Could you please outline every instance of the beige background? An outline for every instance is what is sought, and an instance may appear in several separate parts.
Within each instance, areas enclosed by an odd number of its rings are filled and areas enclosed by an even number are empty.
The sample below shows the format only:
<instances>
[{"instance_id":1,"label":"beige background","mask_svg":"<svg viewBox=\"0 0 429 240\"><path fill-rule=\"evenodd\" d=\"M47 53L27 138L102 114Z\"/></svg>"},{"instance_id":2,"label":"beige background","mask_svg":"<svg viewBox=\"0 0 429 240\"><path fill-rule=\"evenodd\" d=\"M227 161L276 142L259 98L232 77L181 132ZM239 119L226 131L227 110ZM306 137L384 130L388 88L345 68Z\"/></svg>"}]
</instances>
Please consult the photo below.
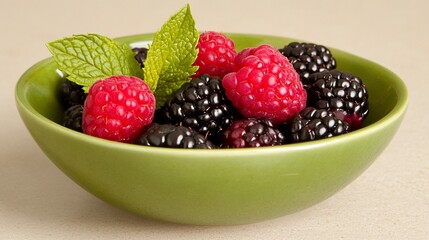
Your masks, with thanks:
<instances>
[{"instance_id":1,"label":"beige background","mask_svg":"<svg viewBox=\"0 0 429 240\"><path fill-rule=\"evenodd\" d=\"M165 20L184 5L185 1L138 0L134 1L84 0L63 1L55 0L0 0L0 130L0 239L244 239L429 239L429 152L428 142L429 43L429 1L424 0L392 1L301 1L297 0L269 1L237 1L227 0L205 1L189 0L199 31L212 30L232 32L269 34L294 37L338 48L367 58L387 67L403 78L409 88L410 98L408 113L397 135L385 151L368 170L349 186L324 202L298 213L276 219L249 225L209 227L205 226L184 226L146 220L114 208L97 199L80 188L59 171L41 152L25 128L16 111L13 94L16 81L23 72L34 63L49 56L44 43L73 34L93 32L113 37L156 31Z\"/></svg>"}]
</instances>

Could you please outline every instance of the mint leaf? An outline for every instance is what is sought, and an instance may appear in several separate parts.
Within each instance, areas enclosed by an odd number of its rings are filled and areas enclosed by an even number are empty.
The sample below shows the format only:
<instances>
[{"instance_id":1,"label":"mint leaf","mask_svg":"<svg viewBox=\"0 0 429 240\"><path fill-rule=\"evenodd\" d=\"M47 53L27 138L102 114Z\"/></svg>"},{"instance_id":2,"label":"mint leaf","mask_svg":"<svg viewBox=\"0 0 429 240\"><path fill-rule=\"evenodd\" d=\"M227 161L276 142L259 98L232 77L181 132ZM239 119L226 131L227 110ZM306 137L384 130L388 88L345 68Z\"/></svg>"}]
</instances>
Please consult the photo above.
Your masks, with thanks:
<instances>
[{"instance_id":1,"label":"mint leaf","mask_svg":"<svg viewBox=\"0 0 429 240\"><path fill-rule=\"evenodd\" d=\"M197 57L198 53L196 46L198 42L199 34L195 26L195 22L191 14L189 3L168 20L155 35L152 44L150 45L147 57L145 61L144 74L145 81L154 92L157 102L157 107L161 106L169 97L173 91L179 88L184 83L189 81L191 76L197 71L198 67L192 65Z\"/></svg>"},{"instance_id":2,"label":"mint leaf","mask_svg":"<svg viewBox=\"0 0 429 240\"><path fill-rule=\"evenodd\" d=\"M135 76L143 79L143 72L138 63L134 58L134 54L128 45L124 45L120 46L117 42L107 37L95 34L79 34L59 40L48 43L47 46L59 66L60 70L68 74L68 79L78 84L83 86L84 91L87 92L89 88L95 81L112 76L119 75Z\"/></svg>"}]
</instances>

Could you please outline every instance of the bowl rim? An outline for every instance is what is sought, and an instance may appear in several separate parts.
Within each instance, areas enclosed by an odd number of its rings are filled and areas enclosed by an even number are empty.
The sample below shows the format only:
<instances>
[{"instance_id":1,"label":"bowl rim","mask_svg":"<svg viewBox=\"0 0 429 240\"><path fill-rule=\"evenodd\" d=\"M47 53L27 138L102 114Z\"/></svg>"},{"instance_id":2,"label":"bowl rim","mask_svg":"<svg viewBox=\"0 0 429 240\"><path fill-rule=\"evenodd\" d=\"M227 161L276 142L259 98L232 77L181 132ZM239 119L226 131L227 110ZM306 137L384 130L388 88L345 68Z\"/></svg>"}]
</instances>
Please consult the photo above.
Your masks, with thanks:
<instances>
[{"instance_id":1,"label":"bowl rim","mask_svg":"<svg viewBox=\"0 0 429 240\"><path fill-rule=\"evenodd\" d=\"M369 125L346 134L330 138L322 139L314 141L263 147L250 149L248 148L241 148L227 149L223 148L217 149L194 149L164 148L145 146L108 140L84 134L67 128L49 119L41 114L33 107L24 94L25 84L29 82L28 76L47 65L55 64L53 58L49 57L39 61L28 68L21 76L15 86L15 102L19 110L23 111L27 114L31 115L38 123L68 136L90 144L103 145L109 148L114 148L128 150L136 152L150 152L156 154L162 154L186 156L197 151L203 153L208 156L215 155L242 156L248 154L263 154L277 150L288 151L305 150L331 144L360 136L371 134L380 130L385 126L390 125L402 118L405 113L408 106L408 91L406 85L395 73L381 65L372 61L341 50L332 47L328 47L333 51L340 52L372 66L376 67L389 75L395 87L395 91L398 97L396 105L386 115ZM153 32L146 34L139 34L120 37L114 39L120 42L127 39L152 36ZM256 36L277 38L294 39L289 37L257 34L229 33L238 36Z\"/></svg>"}]
</instances>

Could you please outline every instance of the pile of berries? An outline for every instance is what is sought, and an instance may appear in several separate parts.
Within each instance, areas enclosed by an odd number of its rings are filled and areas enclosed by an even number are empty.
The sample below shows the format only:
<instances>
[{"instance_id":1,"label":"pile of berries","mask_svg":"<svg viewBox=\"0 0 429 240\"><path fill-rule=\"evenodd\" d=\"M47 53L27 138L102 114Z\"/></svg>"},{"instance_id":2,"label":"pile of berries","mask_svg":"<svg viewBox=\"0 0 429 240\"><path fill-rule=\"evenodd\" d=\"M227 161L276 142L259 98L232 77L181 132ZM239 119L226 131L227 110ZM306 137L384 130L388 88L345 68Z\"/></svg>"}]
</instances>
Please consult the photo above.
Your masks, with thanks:
<instances>
[{"instance_id":1,"label":"pile of berries","mask_svg":"<svg viewBox=\"0 0 429 240\"><path fill-rule=\"evenodd\" d=\"M270 146L309 141L337 136L360 128L368 113L368 95L366 87L359 77L336 69L337 63L331 52L327 47L311 43L290 43L279 50L266 44L237 52L233 41L223 34L216 32L206 32L201 34L197 47L199 52L194 65L199 67L192 80L182 85L163 106L155 110L155 98L145 82L135 77L115 76L95 82L86 95L80 86L66 79L60 86L59 95L65 110L63 125L71 129L106 139L149 146L180 148L237 148ZM135 59L143 68L148 48L134 48Z\"/></svg>"}]
</instances>

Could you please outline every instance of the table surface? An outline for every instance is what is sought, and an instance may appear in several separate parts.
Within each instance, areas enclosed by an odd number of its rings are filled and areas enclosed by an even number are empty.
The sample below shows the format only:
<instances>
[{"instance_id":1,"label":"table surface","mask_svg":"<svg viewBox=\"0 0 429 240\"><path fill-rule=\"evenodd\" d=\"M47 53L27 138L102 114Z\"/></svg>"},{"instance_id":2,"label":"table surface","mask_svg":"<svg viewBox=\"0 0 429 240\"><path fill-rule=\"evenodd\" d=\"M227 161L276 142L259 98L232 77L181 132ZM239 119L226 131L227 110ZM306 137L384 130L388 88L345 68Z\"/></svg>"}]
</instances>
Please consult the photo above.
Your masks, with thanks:
<instances>
[{"instance_id":1,"label":"table surface","mask_svg":"<svg viewBox=\"0 0 429 240\"><path fill-rule=\"evenodd\" d=\"M428 20L429 2L425 0L415 1L317 1L304 3L300 1L232 1L228 0L206 1L190 0L186 1L154 1L142 0L128 1L98 0L50 1L46 0L30 1L0 0L0 74L1 134L0 145L0 239L205 239L427 239L429 232L429 150L426 143L429 139L427 98L429 89L428 78L429 33ZM164 21L183 6L189 2L199 30L266 34L293 37L338 48L377 62L390 69L401 77L408 87L410 97L408 112L399 130L389 146L363 174L346 188L320 204L291 215L254 224L234 226L187 226L151 221L119 210L101 201L80 188L51 163L36 145L20 119L14 103L14 87L21 74L34 63L50 55L45 46L47 42L77 33L97 33L112 37L157 31Z\"/></svg>"}]
</instances>

